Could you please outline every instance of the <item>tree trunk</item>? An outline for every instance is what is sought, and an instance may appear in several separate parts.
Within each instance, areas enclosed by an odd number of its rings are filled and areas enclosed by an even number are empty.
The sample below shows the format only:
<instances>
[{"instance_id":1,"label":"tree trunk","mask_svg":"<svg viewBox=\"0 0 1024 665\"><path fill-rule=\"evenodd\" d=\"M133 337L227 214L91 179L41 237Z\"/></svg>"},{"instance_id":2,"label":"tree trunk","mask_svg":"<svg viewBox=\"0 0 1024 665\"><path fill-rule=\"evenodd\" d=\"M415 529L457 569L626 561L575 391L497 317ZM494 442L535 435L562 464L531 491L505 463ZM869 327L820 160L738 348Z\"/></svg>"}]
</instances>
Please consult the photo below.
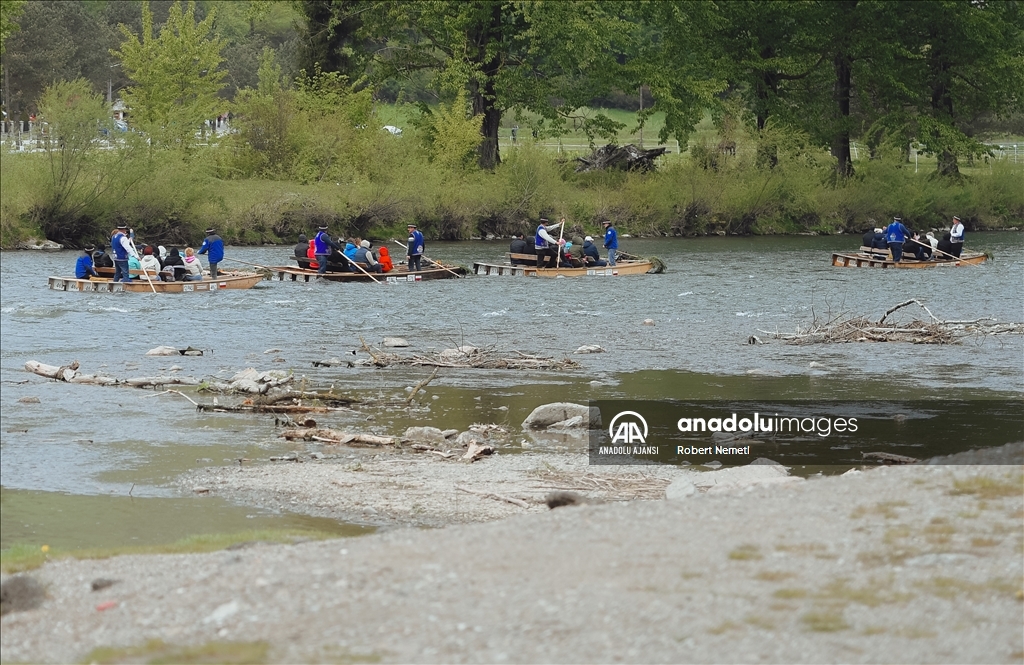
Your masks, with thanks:
<instances>
[{"instance_id":1,"label":"tree trunk","mask_svg":"<svg viewBox=\"0 0 1024 665\"><path fill-rule=\"evenodd\" d=\"M834 91L834 96L837 106L839 115L837 129L832 140L831 153L836 159L835 172L838 180L844 180L853 174L853 170L851 154L849 124L852 70L852 58L844 52L838 52L833 61L836 77Z\"/></svg>"},{"instance_id":2,"label":"tree trunk","mask_svg":"<svg viewBox=\"0 0 1024 665\"><path fill-rule=\"evenodd\" d=\"M497 103L494 82L501 65L501 56L497 49L489 60L485 60L489 44L501 41L502 2L492 2L486 22L478 25L470 40L477 46L475 62L480 66L480 74L470 81L470 88L473 114L483 116L481 131L482 138L478 151L478 163L481 168L490 170L495 168L500 162L498 135L502 112Z\"/></svg>"},{"instance_id":3,"label":"tree trunk","mask_svg":"<svg viewBox=\"0 0 1024 665\"><path fill-rule=\"evenodd\" d=\"M951 94L946 84L949 66L940 54L935 56L938 71L933 82L931 103L934 116L938 117L945 116L951 123L953 118L953 104ZM940 176L956 178L960 176L958 165L957 155L947 150L943 150L938 154L936 171Z\"/></svg>"}]
</instances>

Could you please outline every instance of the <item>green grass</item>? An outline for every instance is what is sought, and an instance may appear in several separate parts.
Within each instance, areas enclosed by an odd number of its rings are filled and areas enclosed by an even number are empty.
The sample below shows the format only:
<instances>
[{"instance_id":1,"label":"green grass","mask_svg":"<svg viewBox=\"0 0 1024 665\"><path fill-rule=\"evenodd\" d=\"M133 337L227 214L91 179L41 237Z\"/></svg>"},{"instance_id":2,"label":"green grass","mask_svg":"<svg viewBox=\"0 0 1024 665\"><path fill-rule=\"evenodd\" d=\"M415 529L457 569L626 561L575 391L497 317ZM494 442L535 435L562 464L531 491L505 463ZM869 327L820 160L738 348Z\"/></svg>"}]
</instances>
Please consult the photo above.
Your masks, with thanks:
<instances>
[{"instance_id":1,"label":"green grass","mask_svg":"<svg viewBox=\"0 0 1024 665\"><path fill-rule=\"evenodd\" d=\"M67 551L43 547L16 544L0 552L0 568L6 573L15 573L38 568L47 561L65 558L88 559L104 559L122 555L145 554L185 554L218 551L237 544L256 541L287 544L310 540L323 540L337 538L337 534L317 531L291 530L254 530L229 534L208 534L192 536L169 544L111 548L97 548Z\"/></svg>"},{"instance_id":2,"label":"green grass","mask_svg":"<svg viewBox=\"0 0 1024 665\"><path fill-rule=\"evenodd\" d=\"M111 665L123 663L145 663L153 665L172 664L213 664L236 665L267 663L269 644L265 642L211 642L194 646L179 646L166 644L161 639L151 640L140 646L124 647L100 647L90 652L82 662L104 665Z\"/></svg>"}]
</instances>

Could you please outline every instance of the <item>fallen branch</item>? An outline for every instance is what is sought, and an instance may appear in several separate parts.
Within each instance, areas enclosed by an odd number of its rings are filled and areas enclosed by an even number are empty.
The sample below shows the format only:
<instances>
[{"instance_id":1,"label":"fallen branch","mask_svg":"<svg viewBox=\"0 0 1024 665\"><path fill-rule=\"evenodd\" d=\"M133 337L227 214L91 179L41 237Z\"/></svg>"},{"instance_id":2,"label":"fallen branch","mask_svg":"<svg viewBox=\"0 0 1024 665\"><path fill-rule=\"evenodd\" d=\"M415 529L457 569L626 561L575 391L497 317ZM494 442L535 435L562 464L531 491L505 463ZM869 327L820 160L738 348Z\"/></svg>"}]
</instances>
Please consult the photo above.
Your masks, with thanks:
<instances>
[{"instance_id":1,"label":"fallen branch","mask_svg":"<svg viewBox=\"0 0 1024 665\"><path fill-rule=\"evenodd\" d=\"M436 366L433 372L428 378L415 385L406 401L406 405L411 405L418 391L431 382L436 376L440 368Z\"/></svg>"},{"instance_id":2,"label":"fallen branch","mask_svg":"<svg viewBox=\"0 0 1024 665\"><path fill-rule=\"evenodd\" d=\"M890 465L895 464L914 464L918 462L918 458L882 452L870 452L866 453L862 453L862 457L866 459L878 459L881 463Z\"/></svg>"},{"instance_id":3,"label":"fallen branch","mask_svg":"<svg viewBox=\"0 0 1024 665\"><path fill-rule=\"evenodd\" d=\"M394 445L395 441L394 437L389 437L357 433L358 434L347 433L325 428L296 428L283 431L279 436L288 440L298 439L307 440L314 440L334 444L348 444L353 443L377 446L383 446Z\"/></svg>"},{"instance_id":4,"label":"fallen branch","mask_svg":"<svg viewBox=\"0 0 1024 665\"><path fill-rule=\"evenodd\" d=\"M462 486L456 486L457 490L490 499L506 502L527 509L531 506L527 502L523 500L494 493L475 490Z\"/></svg>"},{"instance_id":5,"label":"fallen branch","mask_svg":"<svg viewBox=\"0 0 1024 665\"><path fill-rule=\"evenodd\" d=\"M579 363L569 358L556 359L551 357L535 356L516 351L505 353L494 350L471 347L464 347L426 354L403 355L386 352L381 349L372 349L364 343L364 348L370 355L372 360L369 364L379 367L394 365L419 366L441 368L502 369L517 370L554 370L577 369L581 367Z\"/></svg>"}]
</instances>

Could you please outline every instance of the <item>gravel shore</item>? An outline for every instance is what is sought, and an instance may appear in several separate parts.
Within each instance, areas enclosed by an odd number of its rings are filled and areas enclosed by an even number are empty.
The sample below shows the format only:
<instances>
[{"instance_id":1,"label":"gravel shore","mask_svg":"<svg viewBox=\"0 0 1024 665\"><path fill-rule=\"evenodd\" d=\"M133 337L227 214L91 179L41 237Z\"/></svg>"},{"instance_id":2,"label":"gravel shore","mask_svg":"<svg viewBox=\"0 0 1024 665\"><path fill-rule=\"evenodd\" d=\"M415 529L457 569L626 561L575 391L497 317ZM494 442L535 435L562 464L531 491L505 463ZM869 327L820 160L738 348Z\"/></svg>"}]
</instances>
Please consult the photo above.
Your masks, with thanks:
<instances>
[{"instance_id":1,"label":"gravel shore","mask_svg":"<svg viewBox=\"0 0 1024 665\"><path fill-rule=\"evenodd\" d=\"M358 479L361 472L384 483L392 460L359 460L365 470L340 470L338 464L294 464L269 468L209 470L186 483L208 482L215 493L238 481L239 493L276 497L294 511L301 502L313 514L345 515L363 508L347 499L335 505L335 492L362 494L383 523L426 524L433 520L474 522L437 529L394 528L360 538L281 545L260 544L209 554L116 557L108 560L59 560L26 574L46 591L40 606L3 615L0 650L3 662L78 662L99 647L142 649L119 654L123 661L144 662L160 651L172 661L186 659L178 649L228 642L236 655L248 644L254 659L272 662L863 662L1020 663L1024 657L1021 586L1024 581L1024 491L1020 464L884 467L846 475L759 486L732 492L699 492L681 500L616 501L548 510L533 502L528 508L458 490L460 508L427 506L418 514L408 498L384 504ZM423 483L416 491L429 496L434 478L446 491L441 504L454 502L453 484L529 501L575 475L599 472L566 458L563 467L543 456L511 455L460 465L409 456ZM537 480L534 494L497 483L516 464L522 477ZM618 480L620 489L632 483L652 497L669 475ZM976 464L1002 461L999 450L969 459ZM473 501L494 512L486 516L466 507ZM102 577L116 583L94 591L91 584ZM597 476L587 483L615 487Z\"/></svg>"}]
</instances>

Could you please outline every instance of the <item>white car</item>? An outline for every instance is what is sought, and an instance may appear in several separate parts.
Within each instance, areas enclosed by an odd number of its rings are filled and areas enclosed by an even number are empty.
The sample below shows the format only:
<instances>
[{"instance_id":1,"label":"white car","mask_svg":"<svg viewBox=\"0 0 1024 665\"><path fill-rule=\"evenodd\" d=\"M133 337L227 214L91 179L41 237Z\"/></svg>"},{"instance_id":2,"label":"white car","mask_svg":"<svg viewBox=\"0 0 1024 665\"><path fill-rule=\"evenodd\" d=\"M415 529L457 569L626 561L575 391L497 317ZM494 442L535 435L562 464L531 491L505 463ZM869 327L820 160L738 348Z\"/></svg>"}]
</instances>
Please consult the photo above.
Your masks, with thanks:
<instances>
[{"instance_id":1,"label":"white car","mask_svg":"<svg viewBox=\"0 0 1024 665\"><path fill-rule=\"evenodd\" d=\"M395 136L402 136L402 129L391 125L387 125L382 128Z\"/></svg>"}]
</instances>

